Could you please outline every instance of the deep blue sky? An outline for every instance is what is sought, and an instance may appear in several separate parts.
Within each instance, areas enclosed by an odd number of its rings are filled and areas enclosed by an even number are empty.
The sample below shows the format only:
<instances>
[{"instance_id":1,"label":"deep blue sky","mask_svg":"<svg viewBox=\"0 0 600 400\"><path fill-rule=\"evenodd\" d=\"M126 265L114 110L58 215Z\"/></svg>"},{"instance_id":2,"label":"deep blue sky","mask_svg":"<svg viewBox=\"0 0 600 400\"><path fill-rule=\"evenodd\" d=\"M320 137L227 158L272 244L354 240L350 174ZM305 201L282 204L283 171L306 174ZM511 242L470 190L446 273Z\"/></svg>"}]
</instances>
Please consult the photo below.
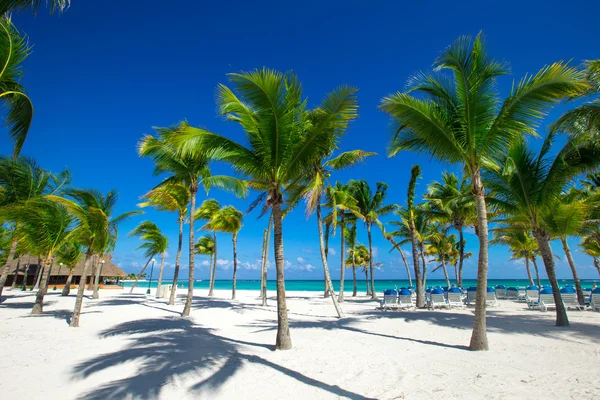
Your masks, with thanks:
<instances>
[{"instance_id":1,"label":"deep blue sky","mask_svg":"<svg viewBox=\"0 0 600 400\"><path fill-rule=\"evenodd\" d=\"M595 28L600 5L542 1L464 2L319 1L293 2L249 2L143 1L108 2L97 0L73 0L71 8L59 16L50 16L42 9L35 18L27 13L12 17L18 28L29 36L34 51L25 63L26 75L23 82L35 104L35 118L22 154L33 156L46 168L56 171L68 167L72 172L75 186L120 190L119 212L135 209L140 196L160 181L152 175L152 163L136 155L136 142L154 126L169 126L183 119L225 135L240 139L240 127L216 117L214 98L216 83L226 82L226 73L266 66L281 70L293 69L297 73L312 106L337 85L350 84L359 87L360 117L350 128L342 147L346 150L359 148L380 153L366 164L332 177L344 181L352 178L389 183L388 202L404 203L411 164L420 163L424 172L418 188L420 193L448 167L409 152L390 160L384 156L389 134L388 118L376 109L381 97L403 88L410 73L429 68L439 52L460 35L474 35L483 29L491 56L511 63L513 74L498 81L502 94L508 93L512 80L540 69L545 64L560 60L571 60L578 65L583 59L597 58L600 35ZM322 277L314 217L307 220L301 208L284 220L284 240L288 279L314 279ZM170 277L175 256L177 227L175 215L150 211L145 215L122 225L114 259L125 271L136 271L144 260L136 249L140 243L126 235L141 219L153 220L168 234L171 241L166 276ZM239 237L240 279L257 279L262 233L267 221L248 215ZM376 274L377 278L405 278L404 266L376 231L373 242L384 268ZM524 265L509 261L507 249L491 248L490 277L525 278ZM220 235L218 278L230 279L231 242L229 235ZM590 258L576 252L575 257L581 277L598 278ZM240 200L216 190L209 195L245 211L250 200ZM336 254L330 257L333 279L339 278L339 234L330 241ZM559 244L552 245L558 256L558 276L565 279L571 276ZM465 277L475 278L476 260L475 256L466 264ZM196 278L205 279L209 271L198 256ZM477 252L476 238L468 234L468 250ZM10 145L5 134L0 136L0 144L7 154ZM227 166L214 166L215 173L230 173ZM182 277L187 276L187 257L184 249ZM362 229L359 240L366 243L366 233ZM441 270L430 277L442 278ZM199 203L207 197L201 193Z\"/></svg>"}]
</instances>

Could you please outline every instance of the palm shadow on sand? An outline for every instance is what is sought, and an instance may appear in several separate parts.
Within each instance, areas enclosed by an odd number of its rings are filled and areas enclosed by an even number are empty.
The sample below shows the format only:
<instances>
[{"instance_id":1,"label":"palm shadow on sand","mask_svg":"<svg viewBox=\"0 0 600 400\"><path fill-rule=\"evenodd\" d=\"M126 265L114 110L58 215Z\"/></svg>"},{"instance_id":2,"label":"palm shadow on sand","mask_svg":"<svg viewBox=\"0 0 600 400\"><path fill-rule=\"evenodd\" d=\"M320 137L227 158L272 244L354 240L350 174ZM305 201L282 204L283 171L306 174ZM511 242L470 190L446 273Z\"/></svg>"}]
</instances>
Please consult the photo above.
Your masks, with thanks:
<instances>
[{"instance_id":1,"label":"palm shadow on sand","mask_svg":"<svg viewBox=\"0 0 600 400\"><path fill-rule=\"evenodd\" d=\"M190 319L165 317L161 318L127 322L100 332L99 337L128 336L130 341L126 348L112 353L100 355L78 364L72 370L73 379L84 379L93 374L127 362L134 362L137 368L135 375L105 383L80 395L79 398L90 400L113 398L157 398L163 385L167 384L175 379L195 373L201 376L200 380L189 388L190 392L216 391L236 373L244 364L251 363L268 367L302 383L319 388L331 394L352 399L368 399L364 396L344 389L338 386L325 383L270 361L256 354L257 351L273 350L272 346L227 338L217 335L207 328L194 324Z\"/></svg>"}]
</instances>

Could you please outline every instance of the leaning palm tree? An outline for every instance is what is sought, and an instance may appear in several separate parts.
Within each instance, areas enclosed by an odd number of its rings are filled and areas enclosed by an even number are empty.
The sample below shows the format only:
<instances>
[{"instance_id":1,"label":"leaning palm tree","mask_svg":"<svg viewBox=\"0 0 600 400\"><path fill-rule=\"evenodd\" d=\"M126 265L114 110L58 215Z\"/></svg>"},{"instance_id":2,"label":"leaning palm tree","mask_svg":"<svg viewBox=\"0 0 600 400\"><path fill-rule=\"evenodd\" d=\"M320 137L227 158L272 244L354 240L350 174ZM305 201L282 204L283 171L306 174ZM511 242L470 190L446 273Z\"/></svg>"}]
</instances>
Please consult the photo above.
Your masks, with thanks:
<instances>
[{"instance_id":1,"label":"leaning palm tree","mask_svg":"<svg viewBox=\"0 0 600 400\"><path fill-rule=\"evenodd\" d=\"M415 275L417 300L415 305L420 308L425 306L424 299L424 282L421 278L419 263L418 247L417 242L417 232L415 222L415 218L416 210L414 201L416 184L421 175L421 170L419 165L414 165L411 169L411 177L409 181L407 196L407 205L406 209L408 228L412 251ZM425 261L423 261L423 269L425 272L426 265Z\"/></svg>"},{"instance_id":2,"label":"leaning palm tree","mask_svg":"<svg viewBox=\"0 0 600 400\"><path fill-rule=\"evenodd\" d=\"M189 127L188 122L182 122L178 125L170 128L156 128L158 138L151 135L144 136L138 146L138 152L141 156L150 157L155 163L154 175L159 175L165 173L171 174L156 187L174 184L182 184L189 188L190 197L189 236L189 278L188 291L183 311L181 316L189 316L193 297L194 275L194 242L195 227L194 229L196 196L201 184L207 192L211 188L216 187L232 191L240 196L245 196L247 189L245 183L235 178L227 176L212 176L209 168L210 160L206 154L197 154L193 156L183 155L177 147L173 145L172 140L176 133Z\"/></svg>"},{"instance_id":3,"label":"leaning palm tree","mask_svg":"<svg viewBox=\"0 0 600 400\"><path fill-rule=\"evenodd\" d=\"M378 218L387 214L394 209L395 205L384 205L388 185L379 181L374 194L366 181L359 181L351 180L348 184L351 189L352 196L357 202L356 206L360 216L356 215L365 223L367 230L369 246L369 261L370 283L371 295L372 299L377 299L373 270L372 234L371 229L373 224L377 225L385 234L383 224Z\"/></svg>"},{"instance_id":4,"label":"leaning palm tree","mask_svg":"<svg viewBox=\"0 0 600 400\"><path fill-rule=\"evenodd\" d=\"M0 207L14 207L25 204L29 201L45 195L58 193L64 186L70 182L70 176L67 170L58 174L53 174L39 167L35 161L31 159L20 157L16 159L8 157L0 157L0 188L1 192L0 201ZM9 272L17 251L17 239L14 238L8 253L6 263L3 268L0 277L0 298ZM5 221L15 227L15 221Z\"/></svg>"},{"instance_id":5,"label":"leaning palm tree","mask_svg":"<svg viewBox=\"0 0 600 400\"><path fill-rule=\"evenodd\" d=\"M132 216L140 214L140 211L133 211L124 213L117 216L113 216L119 194L113 190L104 195L96 190L70 189L64 192L68 197L53 195L46 196L47 198L65 206L77 220L74 236L81 245L86 248L85 257L81 278L79 284L73 313L70 323L70 327L78 327L86 281L93 255L103 251L110 235L116 236L118 231L118 225Z\"/></svg>"},{"instance_id":6,"label":"leaning palm tree","mask_svg":"<svg viewBox=\"0 0 600 400\"><path fill-rule=\"evenodd\" d=\"M177 220L179 228L178 243L172 286L168 305L174 305L176 291L181 260L182 245L183 239L183 226L187 211L187 207L190 201L190 193L188 187L180 183L175 183L158 186L141 197L145 200L137 205L142 208L147 207L153 207L160 211L177 212ZM159 290L157 287L157 295Z\"/></svg>"},{"instance_id":7,"label":"leaning palm tree","mask_svg":"<svg viewBox=\"0 0 600 400\"><path fill-rule=\"evenodd\" d=\"M211 230L228 233L232 234L233 254L233 266L232 289L232 299L235 299L236 295L237 260L237 236L242 226L243 218L243 213L232 206L228 206L221 208L211 221L201 229ZM214 286L214 281L215 277L213 272L213 282L212 286ZM216 251L216 240L215 242L215 253Z\"/></svg>"},{"instance_id":8,"label":"leaning palm tree","mask_svg":"<svg viewBox=\"0 0 600 400\"><path fill-rule=\"evenodd\" d=\"M353 290L352 297L356 297L357 293L356 266L357 266L356 257L356 250L358 244L356 234L357 233L356 226L356 221L353 221L350 225L345 227L343 234L345 236L340 240L343 240L348 248L348 258L346 261L346 266L350 266L352 268L353 280ZM341 257L343 260L343 252Z\"/></svg>"},{"instance_id":9,"label":"leaning palm tree","mask_svg":"<svg viewBox=\"0 0 600 400\"><path fill-rule=\"evenodd\" d=\"M143 276L146 269L150 263L157 255L161 254L161 274L164 267L165 253L168 247L168 239L160 230L157 225L149 221L143 221L129 233L130 237L139 237L143 242L137 249L144 249L144 257L148 258L146 263L136 278L130 289L130 293L132 293L138 282L139 276Z\"/></svg>"},{"instance_id":10,"label":"leaning palm tree","mask_svg":"<svg viewBox=\"0 0 600 400\"><path fill-rule=\"evenodd\" d=\"M285 294L283 240L282 227L282 207L287 190L314 173L314 160L326 157L329 153L327 133L320 129L310 129L306 123L306 101L302 96L301 86L293 73L282 73L264 68L250 72L229 74L233 89L220 84L217 91L217 103L220 114L242 126L246 134L248 148L222 136L196 128L183 129L177 140L184 153L197 155L208 154L228 162L237 170L249 178L251 186L262 192L261 198L266 199L266 210L272 209L274 229L274 241L277 287L278 325L276 343L276 349L290 349L292 345L289 329Z\"/></svg>"},{"instance_id":11,"label":"leaning palm tree","mask_svg":"<svg viewBox=\"0 0 600 400\"><path fill-rule=\"evenodd\" d=\"M36 13L37 11L44 3L50 5L50 13L61 13L70 6L70 0L51 0L47 1L39 0L2 0L0 3L0 16L15 11L29 11Z\"/></svg>"},{"instance_id":12,"label":"leaning palm tree","mask_svg":"<svg viewBox=\"0 0 600 400\"><path fill-rule=\"evenodd\" d=\"M30 55L30 47L27 41L27 37L21 35L12 23L10 19L1 12L2 6L0 6L0 102L6 111L6 120L9 136L14 143L13 157L18 157L27 136L33 116L33 105L25 90L20 83L23 73L21 64Z\"/></svg>"},{"instance_id":13,"label":"leaning palm tree","mask_svg":"<svg viewBox=\"0 0 600 400\"><path fill-rule=\"evenodd\" d=\"M207 223L199 229L204 230L210 230L213 234L213 241L214 245L212 263L209 267L209 291L208 296L211 297L214 295L214 284L216 277L216 272L218 252L217 241L217 233L219 227L213 223L218 217L219 214L222 209L220 203L214 199L206 199L196 211L194 218L196 220L203 220Z\"/></svg>"},{"instance_id":14,"label":"leaning palm tree","mask_svg":"<svg viewBox=\"0 0 600 400\"><path fill-rule=\"evenodd\" d=\"M565 145L553 155L550 152L555 135L549 133L537 155L527 146L524 140L517 141L509 150L503 164L503 170L489 174L489 182L494 194L494 204L503 215L513 216L512 223L531 230L537 242L553 291L556 308L556 326L568 326L569 322L559 289L550 242L552 238L552 226L548 224L552 219L552 214L558 212L554 206L562 193L575 177L600 164L600 148L572 138L568 139Z\"/></svg>"},{"instance_id":15,"label":"leaning palm tree","mask_svg":"<svg viewBox=\"0 0 600 400\"><path fill-rule=\"evenodd\" d=\"M70 293L70 288L73 276L73 271L77 264L80 260L83 254L83 250L81 246L77 241L73 240L67 240L56 252L57 263L62 263L69 271L67 279L61 294L63 296L68 296Z\"/></svg>"},{"instance_id":16,"label":"leaning palm tree","mask_svg":"<svg viewBox=\"0 0 600 400\"><path fill-rule=\"evenodd\" d=\"M64 206L43 198L37 198L20 205L5 207L0 210L0 218L15 221L17 227L15 233L19 241L29 243L29 248L34 250L33 254L41 257L42 261L40 267L43 271L38 292L31 313L35 315L42 313L44 296L47 292L49 276L55 252L65 244L74 233L73 226L74 219Z\"/></svg>"},{"instance_id":17,"label":"leaning palm tree","mask_svg":"<svg viewBox=\"0 0 600 400\"><path fill-rule=\"evenodd\" d=\"M469 182L466 178L460 179L454 174L445 171L442 175L442 182L435 181L428 186L428 192L424 196L430 205L428 208L432 218L442 223L450 223L458 233L459 237L458 243L459 247L458 272L457 285L462 288L462 275L465 250L464 229L466 226L473 225L476 227L477 213Z\"/></svg>"},{"instance_id":18,"label":"leaning palm tree","mask_svg":"<svg viewBox=\"0 0 600 400\"><path fill-rule=\"evenodd\" d=\"M496 78L509 72L506 65L489 59L486 53L483 35L479 34L473 41L470 37L460 37L435 60L433 73L421 72L412 77L407 91L390 95L382 100L381 109L392 117L397 128L389 149L389 155L394 156L405 149L428 154L442 161L462 165L469 176L478 216L479 250L476 305L473 331L470 344L470 350L487 350L485 291L487 287L488 253L488 226L484 184L481 178L482 169L497 168L496 159L502 155L513 142L524 134L535 135L535 130L552 105L566 98L571 98L584 92L590 86L584 81L582 72L561 62L555 63L545 67L535 74L529 75L514 85L509 97L501 102L496 84ZM444 75L447 70L451 75Z\"/></svg>"},{"instance_id":19,"label":"leaning palm tree","mask_svg":"<svg viewBox=\"0 0 600 400\"><path fill-rule=\"evenodd\" d=\"M507 245L512 254L512 260L524 259L526 270L530 284L533 285L534 283L529 264L529 260L534 260L539 251L537 241L532 235L529 230L520 228L517 226L512 226L508 220L506 226L499 226L493 230L493 238L490 242L491 245ZM534 265L537 285L541 287L539 273L537 269L537 265Z\"/></svg>"}]
</instances>

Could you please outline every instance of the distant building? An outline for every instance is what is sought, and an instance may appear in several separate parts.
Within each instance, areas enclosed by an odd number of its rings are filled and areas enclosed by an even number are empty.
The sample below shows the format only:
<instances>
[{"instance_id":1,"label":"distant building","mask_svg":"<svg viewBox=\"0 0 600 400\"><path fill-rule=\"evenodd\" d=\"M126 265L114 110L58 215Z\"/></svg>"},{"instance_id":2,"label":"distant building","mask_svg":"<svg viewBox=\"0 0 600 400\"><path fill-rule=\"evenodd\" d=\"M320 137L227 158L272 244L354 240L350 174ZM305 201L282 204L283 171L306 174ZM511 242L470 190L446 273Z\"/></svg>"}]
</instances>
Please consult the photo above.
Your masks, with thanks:
<instances>
[{"instance_id":1,"label":"distant building","mask_svg":"<svg viewBox=\"0 0 600 400\"><path fill-rule=\"evenodd\" d=\"M15 266L18 260L18 270L16 276L16 286L23 285L23 279L26 279L26 285L30 286L34 285L39 273L38 264L38 258L25 255L13 261L9 274L7 278L6 286L11 286L15 276ZM126 278L127 274L117 266L111 262L112 255L107 255L103 257L104 263L101 270L100 283L108 281L116 281ZM64 285L71 271L65 265L61 266L54 262L50 272L49 285ZM79 284L83 273L84 256L74 268L73 271L72 285ZM92 267L90 266L86 279L86 283L91 282ZM94 256L93 262L99 262Z\"/></svg>"}]
</instances>

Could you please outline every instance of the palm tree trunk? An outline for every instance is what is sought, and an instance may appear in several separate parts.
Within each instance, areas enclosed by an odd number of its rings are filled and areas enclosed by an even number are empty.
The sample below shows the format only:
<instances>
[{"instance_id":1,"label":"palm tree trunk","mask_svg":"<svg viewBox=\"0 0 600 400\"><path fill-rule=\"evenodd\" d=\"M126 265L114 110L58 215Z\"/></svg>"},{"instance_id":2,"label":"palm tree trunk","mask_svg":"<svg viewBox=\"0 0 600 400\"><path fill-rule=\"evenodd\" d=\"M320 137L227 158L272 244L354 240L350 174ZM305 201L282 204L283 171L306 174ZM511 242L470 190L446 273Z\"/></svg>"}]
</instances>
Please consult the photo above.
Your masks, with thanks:
<instances>
[{"instance_id":1,"label":"palm tree trunk","mask_svg":"<svg viewBox=\"0 0 600 400\"><path fill-rule=\"evenodd\" d=\"M446 266L445 261L446 260L442 259L442 267L444 274L446 282L447 288L450 288L450 282Z\"/></svg>"},{"instance_id":2,"label":"palm tree trunk","mask_svg":"<svg viewBox=\"0 0 600 400\"><path fill-rule=\"evenodd\" d=\"M43 270L43 269L41 266L41 260L38 256L38 261L37 278L35 283L31 290L31 291L35 290L39 290L39 288L42 276Z\"/></svg>"},{"instance_id":3,"label":"palm tree trunk","mask_svg":"<svg viewBox=\"0 0 600 400\"><path fill-rule=\"evenodd\" d=\"M21 285L21 289L22 291L26 291L27 282L29 267L29 260L25 267L23 280Z\"/></svg>"},{"instance_id":4,"label":"palm tree trunk","mask_svg":"<svg viewBox=\"0 0 600 400\"><path fill-rule=\"evenodd\" d=\"M43 309L43 305L44 297L47 292L48 284L52 265L51 263L48 267L43 261L41 267L43 270L42 277L40 287L37 293L35 302L32 309L31 314L34 315L38 315L42 313Z\"/></svg>"},{"instance_id":5,"label":"palm tree trunk","mask_svg":"<svg viewBox=\"0 0 600 400\"><path fill-rule=\"evenodd\" d=\"M322 215L321 211L320 198L318 198L317 201L316 209L318 228L320 251L323 265L325 281L327 289L326 292L330 293L332 301L338 317L343 319L344 315L343 312L336 298L331 279L329 272L328 265L327 256L325 250L325 246L323 238ZM343 253L342 255L341 255L343 260Z\"/></svg>"},{"instance_id":6,"label":"palm tree trunk","mask_svg":"<svg viewBox=\"0 0 600 400\"><path fill-rule=\"evenodd\" d=\"M11 286L11 290L15 288L18 275L18 274L20 267L20 260L18 260L14 271L14 275Z\"/></svg>"},{"instance_id":7,"label":"palm tree trunk","mask_svg":"<svg viewBox=\"0 0 600 400\"><path fill-rule=\"evenodd\" d=\"M81 278L79 284L75 304L73 313L71 319L70 323L70 327L79 327L79 322L83 299L85 288L86 281L85 276L86 278L92 259L92 252L91 245L86 254Z\"/></svg>"},{"instance_id":8,"label":"palm tree trunk","mask_svg":"<svg viewBox=\"0 0 600 400\"><path fill-rule=\"evenodd\" d=\"M210 278L209 292L208 296L211 297L214 295L214 285L216 277L217 255L217 240L216 231L213 232L214 247L214 251L212 257L212 272Z\"/></svg>"},{"instance_id":9,"label":"palm tree trunk","mask_svg":"<svg viewBox=\"0 0 600 400\"><path fill-rule=\"evenodd\" d=\"M356 297L357 293L357 286L356 269L354 253L354 250L353 252L352 259L352 263L353 281L353 292L352 297Z\"/></svg>"},{"instance_id":10,"label":"palm tree trunk","mask_svg":"<svg viewBox=\"0 0 600 400\"><path fill-rule=\"evenodd\" d=\"M420 255L423 267L422 272L422 285L424 289L426 287L427 275L427 265L426 261L424 257L424 252L421 243L420 248Z\"/></svg>"},{"instance_id":11,"label":"palm tree trunk","mask_svg":"<svg viewBox=\"0 0 600 400\"><path fill-rule=\"evenodd\" d=\"M534 285L534 283L530 269L529 265L529 261L527 257L525 257L525 262L526 270L528 277L528 278L530 285Z\"/></svg>"},{"instance_id":12,"label":"palm tree trunk","mask_svg":"<svg viewBox=\"0 0 600 400\"><path fill-rule=\"evenodd\" d=\"M407 260L402 250L392 237L388 237L388 239L392 242L393 246L397 249L400 254L406 269L407 274L407 278L409 282L409 286L413 286L410 270Z\"/></svg>"},{"instance_id":13,"label":"palm tree trunk","mask_svg":"<svg viewBox=\"0 0 600 400\"><path fill-rule=\"evenodd\" d=\"M236 248L237 240L237 233L235 233L234 232L232 241L233 243L233 271L232 292L232 299L236 299L236 287L237 265L237 246Z\"/></svg>"},{"instance_id":14,"label":"palm tree trunk","mask_svg":"<svg viewBox=\"0 0 600 400\"><path fill-rule=\"evenodd\" d=\"M281 205L280 200L276 198L272 206L273 219L274 223L274 247L276 270L277 296L277 308L278 326L276 340L276 349L283 350L292 349L292 343L289 328L285 289L284 268L284 258L283 241ZM278 193L277 197L281 197Z\"/></svg>"},{"instance_id":15,"label":"palm tree trunk","mask_svg":"<svg viewBox=\"0 0 600 400\"><path fill-rule=\"evenodd\" d=\"M159 275L157 283L156 297L159 298L160 291L162 283L164 269L165 263L165 252L163 252L161 256L161 264L159 272Z\"/></svg>"},{"instance_id":16,"label":"palm tree trunk","mask_svg":"<svg viewBox=\"0 0 600 400\"><path fill-rule=\"evenodd\" d=\"M481 178L480 172L478 169L473 173L472 180L472 189L476 204L477 216L477 228L479 243L479 253L477 279L476 300L473 329L469 348L476 351L489 349L487 337L486 316L487 283L488 267L488 230L487 209L485 199L485 190Z\"/></svg>"},{"instance_id":17,"label":"palm tree trunk","mask_svg":"<svg viewBox=\"0 0 600 400\"><path fill-rule=\"evenodd\" d=\"M457 283L458 287L462 288L462 276L463 272L464 250L464 244L463 229L463 225L459 223L458 227L459 237L460 242L459 245L459 261L457 279Z\"/></svg>"},{"instance_id":18,"label":"palm tree trunk","mask_svg":"<svg viewBox=\"0 0 600 400\"><path fill-rule=\"evenodd\" d=\"M417 244L416 231L413 220L414 219L410 218L409 223L409 228L412 251L413 259L413 264L415 276L416 286L416 307L421 308L425 307L424 285L421 276L421 271L419 263L419 254Z\"/></svg>"},{"instance_id":19,"label":"palm tree trunk","mask_svg":"<svg viewBox=\"0 0 600 400\"><path fill-rule=\"evenodd\" d=\"M96 271L97 271L98 257L94 256L92 260L92 272L90 276L90 282L89 282L86 290L94 290Z\"/></svg>"},{"instance_id":20,"label":"palm tree trunk","mask_svg":"<svg viewBox=\"0 0 600 400\"><path fill-rule=\"evenodd\" d=\"M326 224L325 233L325 259L328 260L329 248L330 224ZM327 275L324 268L324 298L328 298L330 294L327 282Z\"/></svg>"},{"instance_id":21,"label":"palm tree trunk","mask_svg":"<svg viewBox=\"0 0 600 400\"><path fill-rule=\"evenodd\" d=\"M597 257L593 257L594 265L598 271L598 272L600 276L600 262Z\"/></svg>"},{"instance_id":22,"label":"palm tree trunk","mask_svg":"<svg viewBox=\"0 0 600 400\"><path fill-rule=\"evenodd\" d=\"M16 239L12 241L7 260L5 265L0 276L0 302L1 300L2 294L10 269L11 262L15 259L14 258L16 251L17 244L17 240Z\"/></svg>"},{"instance_id":23,"label":"palm tree trunk","mask_svg":"<svg viewBox=\"0 0 600 400\"><path fill-rule=\"evenodd\" d=\"M573 275L574 284L576 288L577 297L580 305L584 305L585 300L582 289L580 279L579 281L578 275L572 254L567 242L566 238L560 238L567 259Z\"/></svg>"},{"instance_id":24,"label":"palm tree trunk","mask_svg":"<svg viewBox=\"0 0 600 400\"><path fill-rule=\"evenodd\" d=\"M569 323L566 311L560 292L555 271L555 267L551 247L550 247L548 234L542 229L538 228L533 228L533 234L537 241L550 283L552 288L556 309L556 326L569 326Z\"/></svg>"},{"instance_id":25,"label":"palm tree trunk","mask_svg":"<svg viewBox=\"0 0 600 400\"><path fill-rule=\"evenodd\" d=\"M196 201L196 196L197 188L193 183L190 188L191 198L189 225L189 276L188 291L184 308L182 312L182 316L189 316L191 308L193 297L194 275L194 217Z\"/></svg>"},{"instance_id":26,"label":"palm tree trunk","mask_svg":"<svg viewBox=\"0 0 600 400\"><path fill-rule=\"evenodd\" d=\"M73 268L71 268L66 282L61 294L61 296L68 296L70 293L70 286L72 281L73 275Z\"/></svg>"},{"instance_id":27,"label":"palm tree trunk","mask_svg":"<svg viewBox=\"0 0 600 400\"><path fill-rule=\"evenodd\" d=\"M168 305L174 305L177 288L178 282L178 276L180 267L182 248L183 235L183 231L184 215L180 213L179 220L179 227L178 246L175 265L174 274L170 296Z\"/></svg>"},{"instance_id":28,"label":"palm tree trunk","mask_svg":"<svg viewBox=\"0 0 600 400\"><path fill-rule=\"evenodd\" d=\"M266 270L267 262L268 242L271 223L271 219L269 219L269 224L268 228L264 230L263 237L263 244L261 264L261 291L260 289L261 305L263 306L267 306L266 285L266 277L267 279Z\"/></svg>"},{"instance_id":29,"label":"palm tree trunk","mask_svg":"<svg viewBox=\"0 0 600 400\"><path fill-rule=\"evenodd\" d=\"M365 277L366 291L366 295L369 296L371 295L371 291L369 282L368 267L364 266Z\"/></svg>"},{"instance_id":30,"label":"palm tree trunk","mask_svg":"<svg viewBox=\"0 0 600 400\"><path fill-rule=\"evenodd\" d=\"M130 294L133 293L134 288L136 287L139 280L139 277L143 275L143 274L155 255L153 254L148 260L147 262L139 274L137 274L134 282L131 287L130 292Z\"/></svg>"},{"instance_id":31,"label":"palm tree trunk","mask_svg":"<svg viewBox=\"0 0 600 400\"><path fill-rule=\"evenodd\" d=\"M374 277L373 261L372 242L371 227L371 223L367 224L368 237L369 245L369 267L371 282L371 297L374 301L378 299L375 286Z\"/></svg>"},{"instance_id":32,"label":"palm tree trunk","mask_svg":"<svg viewBox=\"0 0 600 400\"><path fill-rule=\"evenodd\" d=\"M531 257L532 264L533 264L536 277L536 280L538 288L541 290L541 282L538 268L535 255Z\"/></svg>"},{"instance_id":33,"label":"palm tree trunk","mask_svg":"<svg viewBox=\"0 0 600 400\"><path fill-rule=\"evenodd\" d=\"M102 269L103 264L101 261L99 256L98 255L96 262L96 272L94 276L94 290L92 295L92 299L99 299L99 287Z\"/></svg>"},{"instance_id":34,"label":"palm tree trunk","mask_svg":"<svg viewBox=\"0 0 600 400\"><path fill-rule=\"evenodd\" d=\"M210 254L209 257L209 288L208 297L212 297L213 295L213 261L212 254Z\"/></svg>"},{"instance_id":35,"label":"palm tree trunk","mask_svg":"<svg viewBox=\"0 0 600 400\"><path fill-rule=\"evenodd\" d=\"M344 228L345 224L344 219L344 214L342 211L341 216L340 229L341 247L340 260L341 258L340 282L340 286L338 298L338 303L344 303L344 294L345 272L345 256L344 258L345 253Z\"/></svg>"}]
</instances>

